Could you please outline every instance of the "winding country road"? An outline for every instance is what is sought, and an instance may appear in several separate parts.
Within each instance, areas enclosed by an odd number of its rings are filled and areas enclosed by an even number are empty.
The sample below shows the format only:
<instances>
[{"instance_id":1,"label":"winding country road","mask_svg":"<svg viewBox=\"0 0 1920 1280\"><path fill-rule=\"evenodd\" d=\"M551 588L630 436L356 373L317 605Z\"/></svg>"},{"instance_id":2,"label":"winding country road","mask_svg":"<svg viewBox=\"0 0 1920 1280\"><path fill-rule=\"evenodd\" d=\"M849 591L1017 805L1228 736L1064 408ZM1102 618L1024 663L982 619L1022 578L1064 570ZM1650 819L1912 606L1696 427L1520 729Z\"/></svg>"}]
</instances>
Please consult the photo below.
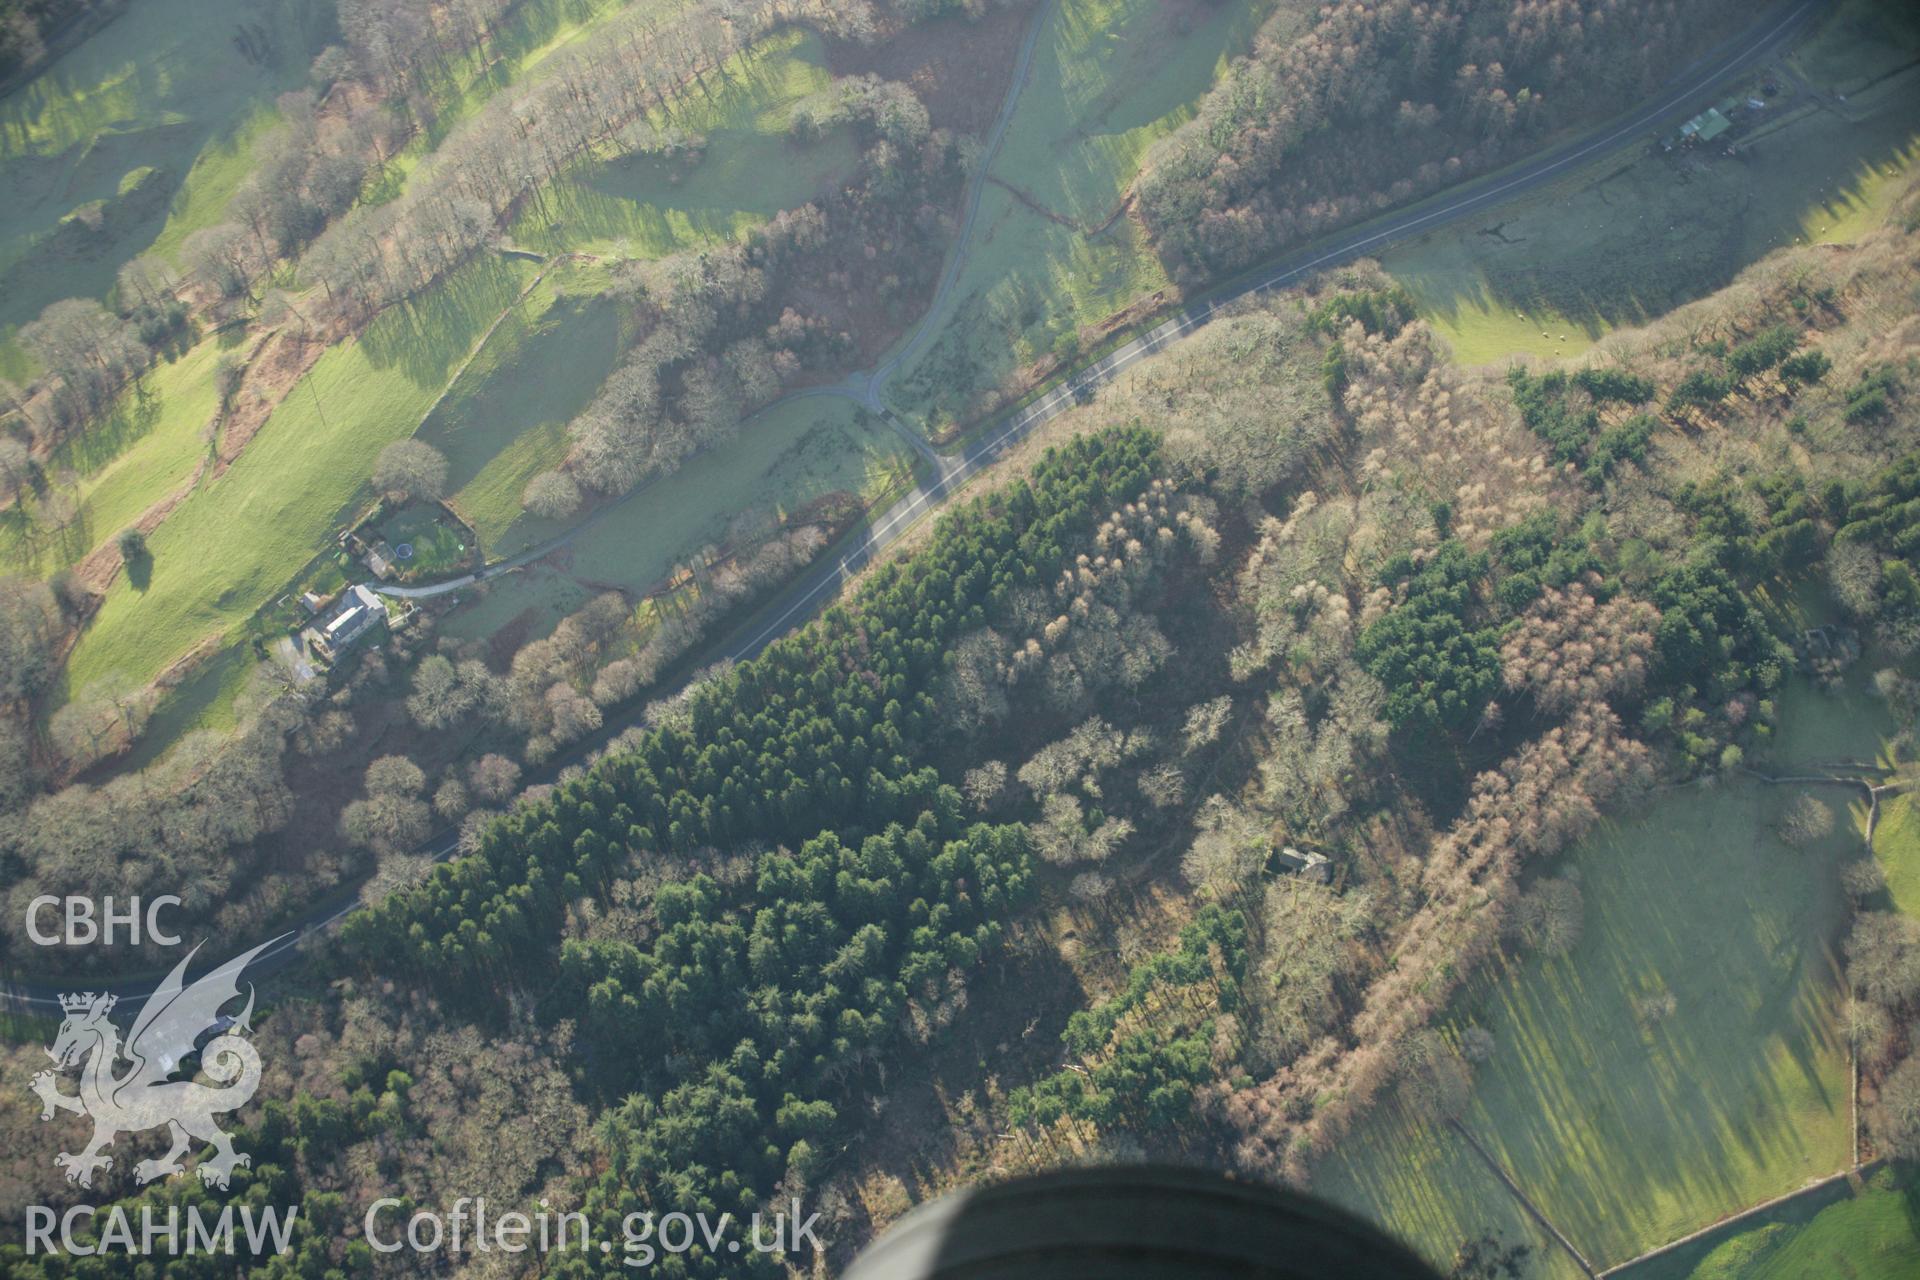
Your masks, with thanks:
<instances>
[{"instance_id":1,"label":"winding country road","mask_svg":"<svg viewBox=\"0 0 1920 1280\"><path fill-rule=\"evenodd\" d=\"M768 606L749 634L717 648L706 661L749 659L810 617L903 534L994 463L1005 450L1135 364L1204 326L1228 303L1293 284L1311 274L1482 212L1607 153L1632 147L1673 115L1702 101L1719 81L1769 60L1831 5L1834 0L1807 0L1771 10L1756 27L1731 38L1678 74L1647 103L1589 133L1503 171L1276 258L1227 284L1081 369L974 440L958 457L940 454L885 407L882 394L891 377L925 344L961 271L988 172L1025 83L1040 32L1056 0L1050 0L1037 11L1019 54L1012 82L966 195L964 214L938 288L919 327L870 373L796 393L789 398L846 397L883 416L930 464L932 476L856 532L850 547L805 572ZM357 897L324 903L264 950L249 969L258 976L293 961L302 941L327 931L357 906ZM44 1014L58 1008L58 995L78 985L101 990L97 979L63 982L19 980L0 985L0 1009ZM563 543L570 534L470 576L424 588L382 588L389 595L419 597L454 590L530 562ZM638 708L557 759L538 780L543 781L614 737L639 718ZM124 1003L142 1003L162 974L135 974L106 985ZM438 835L424 851L444 860L457 850L457 832Z\"/></svg>"}]
</instances>

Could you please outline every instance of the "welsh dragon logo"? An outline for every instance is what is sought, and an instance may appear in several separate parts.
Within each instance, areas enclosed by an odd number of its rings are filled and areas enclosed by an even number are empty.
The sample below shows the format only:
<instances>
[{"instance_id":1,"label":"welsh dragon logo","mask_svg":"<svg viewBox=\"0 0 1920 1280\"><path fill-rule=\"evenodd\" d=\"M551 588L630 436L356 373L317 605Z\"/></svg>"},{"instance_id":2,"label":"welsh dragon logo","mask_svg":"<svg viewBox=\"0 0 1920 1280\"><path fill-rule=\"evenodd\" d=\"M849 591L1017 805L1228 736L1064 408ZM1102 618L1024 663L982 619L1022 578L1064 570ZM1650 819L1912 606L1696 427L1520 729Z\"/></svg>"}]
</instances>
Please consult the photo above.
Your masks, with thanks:
<instances>
[{"instance_id":1,"label":"welsh dragon logo","mask_svg":"<svg viewBox=\"0 0 1920 1280\"><path fill-rule=\"evenodd\" d=\"M216 1125L214 1116L241 1108L254 1094L262 1077L259 1055L247 1038L255 998L249 984L246 1005L235 1018L220 1011L239 996L238 975L271 941L253 949L186 985L182 979L199 946L190 951L143 1004L123 1043L118 1029L109 1018L118 998L109 994L71 994L60 997L65 1018L49 1053L61 1072L80 1065L78 1095L59 1093L57 1071L39 1071L30 1086L43 1102L42 1121L51 1120L58 1110L84 1114L94 1121L93 1137L79 1155L62 1152L54 1158L69 1180L90 1188L95 1171L111 1167L112 1158L100 1152L118 1136L166 1126L173 1146L161 1159L139 1161L134 1170L140 1184L185 1171L180 1159L195 1141L212 1144L216 1153L196 1168L206 1186L226 1189L235 1166L250 1166L250 1157L234 1150L231 1138ZM197 1047L201 1073L214 1083L170 1079Z\"/></svg>"}]
</instances>

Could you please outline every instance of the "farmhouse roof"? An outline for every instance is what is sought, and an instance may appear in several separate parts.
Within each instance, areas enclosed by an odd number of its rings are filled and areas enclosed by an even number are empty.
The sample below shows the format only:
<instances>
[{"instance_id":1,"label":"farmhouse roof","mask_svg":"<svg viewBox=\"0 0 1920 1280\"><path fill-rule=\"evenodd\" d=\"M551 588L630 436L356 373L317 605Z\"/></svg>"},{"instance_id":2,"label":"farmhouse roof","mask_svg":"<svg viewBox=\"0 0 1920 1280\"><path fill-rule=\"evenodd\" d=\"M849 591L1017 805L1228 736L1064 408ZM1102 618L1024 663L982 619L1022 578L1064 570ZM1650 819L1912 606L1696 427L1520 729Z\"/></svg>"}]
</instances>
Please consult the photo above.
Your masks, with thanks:
<instances>
[{"instance_id":1,"label":"farmhouse roof","mask_svg":"<svg viewBox=\"0 0 1920 1280\"><path fill-rule=\"evenodd\" d=\"M1702 112L1682 126L1680 131L1683 136L1694 137L1703 142L1710 141L1731 127L1732 122L1716 107Z\"/></svg>"},{"instance_id":2,"label":"farmhouse roof","mask_svg":"<svg viewBox=\"0 0 1920 1280\"><path fill-rule=\"evenodd\" d=\"M364 584L357 584L349 590L341 607L324 625L323 632L329 647L336 650L352 642L364 633L376 622L385 619L385 610L377 595Z\"/></svg>"}]
</instances>

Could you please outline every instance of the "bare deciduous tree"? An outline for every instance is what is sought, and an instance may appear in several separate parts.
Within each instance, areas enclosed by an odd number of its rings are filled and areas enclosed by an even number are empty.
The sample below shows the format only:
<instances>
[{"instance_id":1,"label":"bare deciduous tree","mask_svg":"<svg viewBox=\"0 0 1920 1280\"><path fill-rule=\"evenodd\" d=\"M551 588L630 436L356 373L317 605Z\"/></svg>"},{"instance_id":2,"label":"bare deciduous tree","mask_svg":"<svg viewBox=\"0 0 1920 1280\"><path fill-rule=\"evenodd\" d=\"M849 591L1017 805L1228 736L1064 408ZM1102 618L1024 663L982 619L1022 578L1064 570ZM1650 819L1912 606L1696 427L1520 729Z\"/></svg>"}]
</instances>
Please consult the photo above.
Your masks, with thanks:
<instances>
[{"instance_id":1,"label":"bare deciduous tree","mask_svg":"<svg viewBox=\"0 0 1920 1280\"><path fill-rule=\"evenodd\" d=\"M511 758L495 753L489 753L474 761L468 770L468 780L474 794L494 804L500 803L512 796L519 783L522 769Z\"/></svg>"},{"instance_id":2,"label":"bare deciduous tree","mask_svg":"<svg viewBox=\"0 0 1920 1280\"><path fill-rule=\"evenodd\" d=\"M523 504L530 513L544 519L565 519L578 511L582 501L579 488L572 478L563 471L546 471L534 477L527 485L523 497Z\"/></svg>"},{"instance_id":3,"label":"bare deciduous tree","mask_svg":"<svg viewBox=\"0 0 1920 1280\"><path fill-rule=\"evenodd\" d=\"M438 450L422 441L409 439L394 442L381 450L373 468L372 481L376 489L392 497L437 500L443 495L448 475L448 461Z\"/></svg>"},{"instance_id":4,"label":"bare deciduous tree","mask_svg":"<svg viewBox=\"0 0 1920 1280\"><path fill-rule=\"evenodd\" d=\"M1915 1053L1903 1060L1880 1081L1874 1102L1867 1108L1867 1122L1877 1150L1885 1154L1904 1159L1920 1158L1920 1053Z\"/></svg>"},{"instance_id":5,"label":"bare deciduous tree","mask_svg":"<svg viewBox=\"0 0 1920 1280\"><path fill-rule=\"evenodd\" d=\"M1804 794L1795 798L1788 806L1779 823L1779 833L1785 842L1795 847L1804 848L1823 839L1832 832L1834 825L1834 812L1826 802L1811 794Z\"/></svg>"},{"instance_id":6,"label":"bare deciduous tree","mask_svg":"<svg viewBox=\"0 0 1920 1280\"><path fill-rule=\"evenodd\" d=\"M1009 772L1003 761L990 760L967 771L963 783L963 792L972 806L979 812L990 812L998 806L1005 796Z\"/></svg>"},{"instance_id":7,"label":"bare deciduous tree","mask_svg":"<svg viewBox=\"0 0 1920 1280\"><path fill-rule=\"evenodd\" d=\"M370 762L365 775L366 798L354 801L343 811L340 824L343 833L351 840L383 856L410 853L428 836L431 820L429 806L421 795L425 786L425 774L407 757L387 755Z\"/></svg>"}]
</instances>

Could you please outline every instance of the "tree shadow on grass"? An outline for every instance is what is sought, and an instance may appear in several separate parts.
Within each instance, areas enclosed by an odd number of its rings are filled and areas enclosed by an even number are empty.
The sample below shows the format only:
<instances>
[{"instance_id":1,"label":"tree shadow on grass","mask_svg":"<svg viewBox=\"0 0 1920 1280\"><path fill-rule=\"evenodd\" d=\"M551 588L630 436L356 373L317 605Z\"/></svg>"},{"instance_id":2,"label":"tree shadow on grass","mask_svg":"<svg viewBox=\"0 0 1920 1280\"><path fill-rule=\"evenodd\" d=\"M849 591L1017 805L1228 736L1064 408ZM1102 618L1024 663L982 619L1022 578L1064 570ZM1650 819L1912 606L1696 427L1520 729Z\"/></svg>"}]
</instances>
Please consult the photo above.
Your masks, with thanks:
<instances>
[{"instance_id":1,"label":"tree shadow on grass","mask_svg":"<svg viewBox=\"0 0 1920 1280\"><path fill-rule=\"evenodd\" d=\"M621 354L620 308L604 295L560 297L534 324L496 331L482 357L469 366L452 393L423 424L418 436L442 450L450 461L448 491L458 494L492 466L511 468L527 449L545 458L537 444L549 441L589 403Z\"/></svg>"},{"instance_id":2,"label":"tree shadow on grass","mask_svg":"<svg viewBox=\"0 0 1920 1280\"><path fill-rule=\"evenodd\" d=\"M433 101L452 107L466 97L482 102L512 84L522 59L552 41L564 24L583 24L592 14L594 6L587 0L523 0L508 12L507 19L492 26L485 47L486 65L475 74L470 85L462 81L470 60L465 56L444 56L421 64L414 71ZM442 109L423 122L419 144L429 151L436 149L468 115L460 111Z\"/></svg>"},{"instance_id":3,"label":"tree shadow on grass","mask_svg":"<svg viewBox=\"0 0 1920 1280\"><path fill-rule=\"evenodd\" d=\"M123 565L129 584L136 592L145 593L151 585L153 566L153 558L151 552L143 549L124 560Z\"/></svg>"},{"instance_id":4,"label":"tree shadow on grass","mask_svg":"<svg viewBox=\"0 0 1920 1280\"><path fill-rule=\"evenodd\" d=\"M441 388L486 330L517 295L523 283L519 268L490 252L448 275L433 287L385 311L360 338L359 345L369 362L378 369L398 368L418 386Z\"/></svg>"},{"instance_id":5,"label":"tree shadow on grass","mask_svg":"<svg viewBox=\"0 0 1920 1280\"><path fill-rule=\"evenodd\" d=\"M1767 253L1800 240L1814 214L1836 221L1868 200L1878 176L1906 163L1920 127L1920 103L1910 100L1854 123L1817 113L1743 143L1741 156L1700 155L1678 158L1643 153L1603 176L1527 196L1386 253L1387 268L1414 292L1424 312L1463 330L1477 322L1477 314L1504 312L1596 338L1611 328L1642 324L1723 288Z\"/></svg>"},{"instance_id":6,"label":"tree shadow on grass","mask_svg":"<svg viewBox=\"0 0 1920 1280\"><path fill-rule=\"evenodd\" d=\"M1539 1265L1529 1276L1577 1275L1570 1265L1561 1269L1554 1264L1566 1257L1470 1147L1446 1126L1420 1118L1389 1089L1315 1171L1314 1188L1396 1233L1437 1265L1446 1266L1459 1244L1492 1229L1531 1246Z\"/></svg>"},{"instance_id":7,"label":"tree shadow on grass","mask_svg":"<svg viewBox=\"0 0 1920 1280\"><path fill-rule=\"evenodd\" d=\"M1564 960L1510 960L1485 980L1474 1014L1500 1038L1468 1121L1544 1208L1598 1263L1616 1262L1683 1230L1839 1166L1845 1155L1839 1140L1848 1106L1833 1008L1840 984L1833 944L1842 915L1833 876L1834 849L1793 855L1763 835L1757 785L1733 797L1670 797L1657 802L1646 819L1594 836L1579 856L1589 936ZM1809 1109L1830 1116L1832 1143L1797 1130ZM1650 1017L1641 1001L1665 991L1673 996L1673 1013Z\"/></svg>"},{"instance_id":8,"label":"tree shadow on grass","mask_svg":"<svg viewBox=\"0 0 1920 1280\"><path fill-rule=\"evenodd\" d=\"M39 574L55 565L70 565L86 555L95 545L95 524L90 511L84 504L74 505L64 519L57 519L58 510L49 515L47 502L61 506L71 503L70 495L46 490L30 508L17 503L0 513L0 561L5 561L8 573L26 567Z\"/></svg>"},{"instance_id":9,"label":"tree shadow on grass","mask_svg":"<svg viewBox=\"0 0 1920 1280\"><path fill-rule=\"evenodd\" d=\"M143 375L134 381L128 394L122 395L107 415L74 434L61 443L55 457L56 468L86 475L98 471L150 433L160 421L163 399L151 389Z\"/></svg>"},{"instance_id":10,"label":"tree shadow on grass","mask_svg":"<svg viewBox=\"0 0 1920 1280\"><path fill-rule=\"evenodd\" d=\"M731 239L739 225L759 220L754 211L704 203L695 190L706 161L688 170L679 162L653 157L632 157L595 168L574 181L559 183L541 196L541 225L525 227L524 241L547 252L561 253L597 242L628 240L636 257L662 257L678 250Z\"/></svg>"},{"instance_id":11,"label":"tree shadow on grass","mask_svg":"<svg viewBox=\"0 0 1920 1280\"><path fill-rule=\"evenodd\" d=\"M1798 1228L1806 1226L1823 1210L1852 1197L1852 1188L1844 1179L1833 1183L1816 1192L1801 1196L1767 1214L1726 1225L1668 1253L1621 1273L1621 1280L1685 1280L1695 1274L1709 1256L1733 1239L1779 1226Z\"/></svg>"},{"instance_id":12,"label":"tree shadow on grass","mask_svg":"<svg viewBox=\"0 0 1920 1280\"><path fill-rule=\"evenodd\" d=\"M1916 1238L1920 1238L1920 1172L1909 1166L1899 1170L1897 1176L1902 1177L1901 1202L1903 1212L1910 1231Z\"/></svg>"},{"instance_id":13,"label":"tree shadow on grass","mask_svg":"<svg viewBox=\"0 0 1920 1280\"><path fill-rule=\"evenodd\" d=\"M14 208L6 222L33 241L31 249L0 273L0 324L25 324L50 303L73 297L104 297L113 290L118 270L158 235L181 188L193 154L213 133L192 123L165 124L127 134L108 134L53 157L11 156L0 162L0 186L21 193L29 201L40 190L40 210ZM117 188L124 174L144 164L157 166L136 191L122 195ZM93 202L95 213L86 220L66 217L71 211Z\"/></svg>"}]
</instances>

